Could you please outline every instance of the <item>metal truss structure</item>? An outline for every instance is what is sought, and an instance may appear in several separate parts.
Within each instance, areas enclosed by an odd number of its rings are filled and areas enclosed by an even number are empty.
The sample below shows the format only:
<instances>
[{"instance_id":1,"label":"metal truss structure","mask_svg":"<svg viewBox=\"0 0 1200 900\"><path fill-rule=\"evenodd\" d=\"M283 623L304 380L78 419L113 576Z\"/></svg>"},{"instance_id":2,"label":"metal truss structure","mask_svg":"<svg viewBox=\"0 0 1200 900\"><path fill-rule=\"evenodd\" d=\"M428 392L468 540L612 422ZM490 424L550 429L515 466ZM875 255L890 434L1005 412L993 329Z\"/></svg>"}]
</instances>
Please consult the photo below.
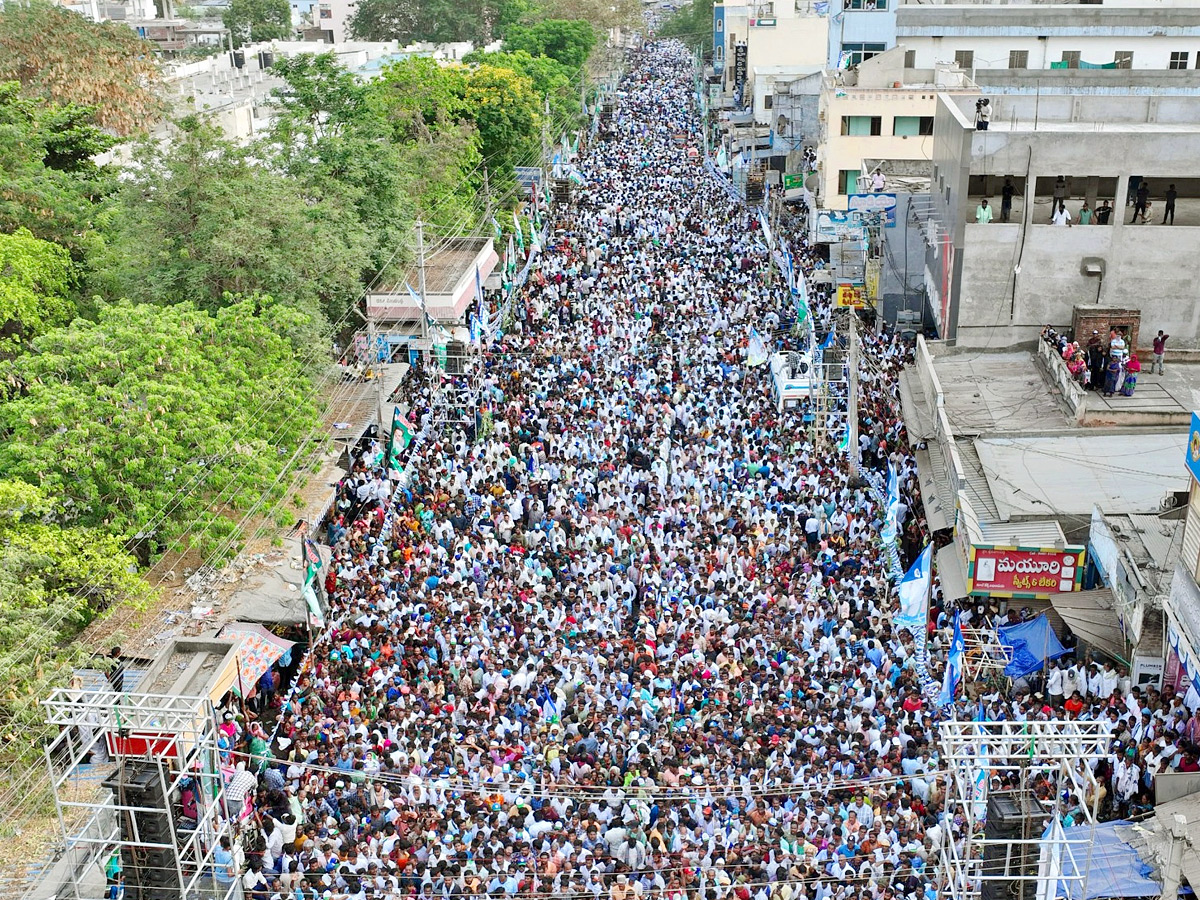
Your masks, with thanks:
<instances>
[{"instance_id":1,"label":"metal truss structure","mask_svg":"<svg viewBox=\"0 0 1200 900\"><path fill-rule=\"evenodd\" d=\"M1012 660L1012 648L1001 643L994 629L980 628L965 626L961 628L964 640L964 680L968 682L989 678L1002 673Z\"/></svg>"},{"instance_id":2,"label":"metal truss structure","mask_svg":"<svg viewBox=\"0 0 1200 900\"><path fill-rule=\"evenodd\" d=\"M214 710L209 698L126 693L73 688L56 690L45 703L47 722L61 731L45 748L65 852L58 865L56 897L68 900L108 900L111 886L105 868L118 858L127 900L223 900L235 894L236 880L225 888L213 880L213 855L223 837L233 840L231 817L227 811Z\"/></svg>"},{"instance_id":3,"label":"metal truss structure","mask_svg":"<svg viewBox=\"0 0 1200 900\"><path fill-rule=\"evenodd\" d=\"M947 778L946 811L940 859L941 876L939 895L957 900L1051 900L1068 892L1082 897L1091 866L1098 791L1093 769L1096 761L1107 755L1109 736L1099 721L950 721L940 724L941 754ZM1062 826L1064 808L1068 802L1073 810L1084 812L1069 831Z\"/></svg>"}]
</instances>

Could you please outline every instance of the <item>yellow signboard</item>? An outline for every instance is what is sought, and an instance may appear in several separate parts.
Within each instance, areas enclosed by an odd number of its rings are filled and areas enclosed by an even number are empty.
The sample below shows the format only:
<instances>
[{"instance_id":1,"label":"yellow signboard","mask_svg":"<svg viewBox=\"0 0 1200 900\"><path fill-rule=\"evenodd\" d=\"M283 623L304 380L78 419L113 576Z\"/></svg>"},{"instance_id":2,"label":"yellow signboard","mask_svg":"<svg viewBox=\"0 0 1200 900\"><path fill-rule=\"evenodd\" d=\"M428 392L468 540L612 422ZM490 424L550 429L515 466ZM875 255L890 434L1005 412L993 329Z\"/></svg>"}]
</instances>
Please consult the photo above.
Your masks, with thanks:
<instances>
[{"instance_id":1,"label":"yellow signboard","mask_svg":"<svg viewBox=\"0 0 1200 900\"><path fill-rule=\"evenodd\" d=\"M860 309L865 308L866 304L862 285L843 283L838 285L836 305L840 308L849 308Z\"/></svg>"},{"instance_id":2,"label":"yellow signboard","mask_svg":"<svg viewBox=\"0 0 1200 900\"><path fill-rule=\"evenodd\" d=\"M865 279L866 297L872 301L878 301L880 297L879 292L879 287L881 268L879 261L874 259L869 259L866 264L865 271Z\"/></svg>"}]
</instances>

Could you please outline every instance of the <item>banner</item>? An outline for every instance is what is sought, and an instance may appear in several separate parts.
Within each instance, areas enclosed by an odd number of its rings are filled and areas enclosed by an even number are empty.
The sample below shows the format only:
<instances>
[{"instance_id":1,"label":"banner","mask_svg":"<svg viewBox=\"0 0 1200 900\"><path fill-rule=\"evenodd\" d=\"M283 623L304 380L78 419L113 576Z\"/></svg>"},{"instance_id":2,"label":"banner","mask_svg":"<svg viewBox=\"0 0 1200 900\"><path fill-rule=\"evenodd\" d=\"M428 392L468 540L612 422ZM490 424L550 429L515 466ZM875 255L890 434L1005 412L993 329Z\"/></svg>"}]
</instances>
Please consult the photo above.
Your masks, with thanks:
<instances>
[{"instance_id":1,"label":"banner","mask_svg":"<svg viewBox=\"0 0 1200 900\"><path fill-rule=\"evenodd\" d=\"M848 209L865 214L884 213L883 218L888 229L896 226L897 195L893 193L856 193L848 196Z\"/></svg>"},{"instance_id":2,"label":"banner","mask_svg":"<svg viewBox=\"0 0 1200 900\"><path fill-rule=\"evenodd\" d=\"M1048 598L1050 594L1076 591L1082 589L1082 577L1086 552L1083 547L1068 546L1061 549L1047 548L998 547L972 544L968 549L967 589L970 594L1017 598Z\"/></svg>"},{"instance_id":3,"label":"banner","mask_svg":"<svg viewBox=\"0 0 1200 900\"><path fill-rule=\"evenodd\" d=\"M767 362L769 355L767 348L762 338L754 328L751 328L748 348L746 362L748 366L755 367L762 365Z\"/></svg>"},{"instance_id":4,"label":"banner","mask_svg":"<svg viewBox=\"0 0 1200 900\"><path fill-rule=\"evenodd\" d=\"M867 305L864 289L862 285L842 283L838 285L835 305L840 308L864 309Z\"/></svg>"}]
</instances>

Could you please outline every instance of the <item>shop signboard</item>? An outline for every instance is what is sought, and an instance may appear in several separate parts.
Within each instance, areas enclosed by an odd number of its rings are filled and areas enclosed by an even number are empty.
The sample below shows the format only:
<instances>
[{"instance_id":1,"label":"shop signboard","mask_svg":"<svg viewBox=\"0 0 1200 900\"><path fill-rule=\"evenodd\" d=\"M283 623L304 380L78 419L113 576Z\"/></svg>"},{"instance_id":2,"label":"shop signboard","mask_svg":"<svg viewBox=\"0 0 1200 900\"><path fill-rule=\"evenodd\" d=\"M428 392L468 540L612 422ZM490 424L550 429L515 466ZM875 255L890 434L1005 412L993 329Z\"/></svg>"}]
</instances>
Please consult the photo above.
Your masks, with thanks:
<instances>
[{"instance_id":1,"label":"shop signboard","mask_svg":"<svg viewBox=\"0 0 1200 900\"><path fill-rule=\"evenodd\" d=\"M867 307L863 284L839 283L837 291L836 307L845 308L861 309Z\"/></svg>"},{"instance_id":2,"label":"shop signboard","mask_svg":"<svg viewBox=\"0 0 1200 900\"><path fill-rule=\"evenodd\" d=\"M724 71L725 29L725 6L721 4L713 5L713 71L718 74Z\"/></svg>"},{"instance_id":3,"label":"shop signboard","mask_svg":"<svg viewBox=\"0 0 1200 900\"><path fill-rule=\"evenodd\" d=\"M734 83L736 91L740 93L744 87L747 79L748 69L748 44L741 43L736 46L735 53L735 58Z\"/></svg>"},{"instance_id":4,"label":"shop signboard","mask_svg":"<svg viewBox=\"0 0 1200 900\"><path fill-rule=\"evenodd\" d=\"M1046 599L1052 594L1081 590L1086 550L1079 546L1067 546L1061 549L1053 548L1013 547L971 544L968 555L967 580L968 592L975 595L1019 599Z\"/></svg>"}]
</instances>

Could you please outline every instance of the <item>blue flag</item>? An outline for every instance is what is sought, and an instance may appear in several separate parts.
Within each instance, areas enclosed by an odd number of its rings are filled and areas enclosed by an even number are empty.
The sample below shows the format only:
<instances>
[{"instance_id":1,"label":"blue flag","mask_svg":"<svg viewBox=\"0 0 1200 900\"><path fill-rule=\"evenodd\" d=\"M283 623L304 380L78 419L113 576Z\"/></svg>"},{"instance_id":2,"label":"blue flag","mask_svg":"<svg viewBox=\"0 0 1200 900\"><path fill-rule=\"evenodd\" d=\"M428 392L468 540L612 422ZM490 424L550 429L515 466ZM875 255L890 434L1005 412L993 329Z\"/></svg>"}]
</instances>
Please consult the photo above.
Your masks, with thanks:
<instances>
[{"instance_id":1,"label":"blue flag","mask_svg":"<svg viewBox=\"0 0 1200 900\"><path fill-rule=\"evenodd\" d=\"M939 699L939 704L944 707L953 704L956 691L962 679L962 664L965 651L965 644L960 624L960 613L956 613L954 619L952 640L949 648L946 667Z\"/></svg>"},{"instance_id":2,"label":"blue flag","mask_svg":"<svg viewBox=\"0 0 1200 900\"><path fill-rule=\"evenodd\" d=\"M928 603L931 580L932 545L928 545L920 554L904 576L898 588L900 604L899 612L894 619L894 624L897 629L907 629L915 635L923 632L928 617Z\"/></svg>"}]
</instances>

